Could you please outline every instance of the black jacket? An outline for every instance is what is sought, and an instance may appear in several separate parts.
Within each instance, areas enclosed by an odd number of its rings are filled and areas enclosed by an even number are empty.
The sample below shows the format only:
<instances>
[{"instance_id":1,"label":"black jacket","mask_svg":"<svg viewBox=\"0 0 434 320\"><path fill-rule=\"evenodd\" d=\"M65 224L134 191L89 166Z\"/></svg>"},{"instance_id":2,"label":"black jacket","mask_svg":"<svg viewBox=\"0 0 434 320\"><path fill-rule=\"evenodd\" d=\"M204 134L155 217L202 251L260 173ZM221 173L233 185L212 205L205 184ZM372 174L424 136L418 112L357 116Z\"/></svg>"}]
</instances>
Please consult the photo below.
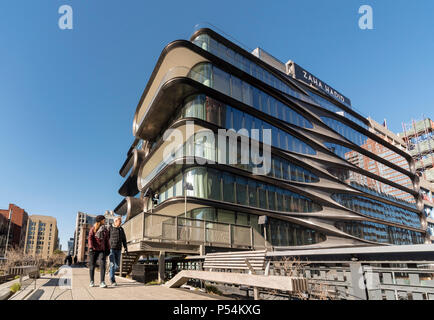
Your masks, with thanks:
<instances>
[{"instance_id":1,"label":"black jacket","mask_svg":"<svg viewBox=\"0 0 434 320\"><path fill-rule=\"evenodd\" d=\"M124 247L126 251L127 249L127 245L125 233L122 227L118 227L110 226L110 235L109 240L111 249L120 250L122 249L122 244Z\"/></svg>"}]
</instances>

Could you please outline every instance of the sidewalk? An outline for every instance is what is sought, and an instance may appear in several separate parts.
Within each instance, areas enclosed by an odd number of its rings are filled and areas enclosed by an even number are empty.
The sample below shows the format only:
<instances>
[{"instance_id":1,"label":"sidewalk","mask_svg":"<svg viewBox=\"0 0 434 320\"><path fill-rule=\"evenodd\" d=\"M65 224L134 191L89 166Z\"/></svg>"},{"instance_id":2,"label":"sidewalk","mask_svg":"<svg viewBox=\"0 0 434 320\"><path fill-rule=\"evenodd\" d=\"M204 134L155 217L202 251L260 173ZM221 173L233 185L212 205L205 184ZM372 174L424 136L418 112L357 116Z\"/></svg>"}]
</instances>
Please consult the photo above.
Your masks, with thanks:
<instances>
[{"instance_id":1,"label":"sidewalk","mask_svg":"<svg viewBox=\"0 0 434 320\"><path fill-rule=\"evenodd\" d=\"M111 300L219 300L225 298L184 289L173 289L158 285L149 286L145 286L141 283L120 277L116 277L118 287L111 287L109 284L107 288L99 288L99 281L96 282L97 287L89 288L89 272L88 268L72 267L72 276L71 287L66 287L63 285L65 278L59 279L60 275L42 277L36 281L36 290L34 284L30 285L15 296L13 300ZM99 272L95 272L95 280L99 279ZM109 283L107 274L106 279L106 284Z\"/></svg>"}]
</instances>

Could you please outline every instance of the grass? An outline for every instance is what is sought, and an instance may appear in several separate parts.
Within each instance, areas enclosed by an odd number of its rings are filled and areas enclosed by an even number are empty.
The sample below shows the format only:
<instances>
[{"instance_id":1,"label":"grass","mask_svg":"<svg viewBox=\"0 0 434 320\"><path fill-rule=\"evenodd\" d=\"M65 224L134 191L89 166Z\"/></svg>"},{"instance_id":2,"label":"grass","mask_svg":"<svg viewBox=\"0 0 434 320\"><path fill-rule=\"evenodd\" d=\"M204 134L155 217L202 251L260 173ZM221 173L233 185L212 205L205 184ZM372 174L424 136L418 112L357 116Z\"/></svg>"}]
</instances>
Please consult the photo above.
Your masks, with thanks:
<instances>
[{"instance_id":1,"label":"grass","mask_svg":"<svg viewBox=\"0 0 434 320\"><path fill-rule=\"evenodd\" d=\"M208 293L212 293L218 295L222 295L222 292L214 286L212 285L205 285L206 292Z\"/></svg>"},{"instance_id":2,"label":"grass","mask_svg":"<svg viewBox=\"0 0 434 320\"><path fill-rule=\"evenodd\" d=\"M21 289L21 285L18 283L13 284L10 288L10 292L11 290L12 294L14 294L20 290Z\"/></svg>"},{"instance_id":3,"label":"grass","mask_svg":"<svg viewBox=\"0 0 434 320\"><path fill-rule=\"evenodd\" d=\"M165 283L163 282L160 283L158 280L154 280L152 281L151 281L145 284L146 285L159 285Z\"/></svg>"},{"instance_id":4,"label":"grass","mask_svg":"<svg viewBox=\"0 0 434 320\"><path fill-rule=\"evenodd\" d=\"M58 271L58 268L51 268L47 269L41 269L40 272L42 275L47 274L53 274Z\"/></svg>"}]
</instances>

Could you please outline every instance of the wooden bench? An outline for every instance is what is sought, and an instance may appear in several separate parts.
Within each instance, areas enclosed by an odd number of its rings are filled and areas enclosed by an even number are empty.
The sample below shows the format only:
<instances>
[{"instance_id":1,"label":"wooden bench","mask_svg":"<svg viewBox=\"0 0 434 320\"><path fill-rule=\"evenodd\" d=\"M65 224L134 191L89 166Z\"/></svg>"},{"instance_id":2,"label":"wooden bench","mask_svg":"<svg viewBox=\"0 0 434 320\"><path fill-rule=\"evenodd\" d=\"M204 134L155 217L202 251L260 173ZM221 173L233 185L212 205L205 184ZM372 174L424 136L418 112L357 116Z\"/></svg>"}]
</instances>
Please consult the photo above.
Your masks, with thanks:
<instances>
[{"instance_id":1,"label":"wooden bench","mask_svg":"<svg viewBox=\"0 0 434 320\"><path fill-rule=\"evenodd\" d=\"M8 274L15 276L28 276L31 278L39 278L40 275L39 270L39 266L37 265L31 265L29 266L18 266L10 267L8 270Z\"/></svg>"},{"instance_id":2,"label":"wooden bench","mask_svg":"<svg viewBox=\"0 0 434 320\"><path fill-rule=\"evenodd\" d=\"M239 286L241 290L249 290L253 287L254 299L259 299L259 288L295 292L303 292L307 291L307 283L306 278L281 276L269 276L269 263L266 265L266 250L261 251L229 252L207 254L204 259L203 270L199 271L193 270L183 270L165 284L166 287L173 288L179 287L186 283L189 279L196 279L205 281Z\"/></svg>"},{"instance_id":3,"label":"wooden bench","mask_svg":"<svg viewBox=\"0 0 434 320\"><path fill-rule=\"evenodd\" d=\"M207 271L244 272L248 271L248 273L253 274L264 274L265 270L266 256L266 249L261 251L254 251L232 252L228 252L207 254L204 260L203 269Z\"/></svg>"}]
</instances>

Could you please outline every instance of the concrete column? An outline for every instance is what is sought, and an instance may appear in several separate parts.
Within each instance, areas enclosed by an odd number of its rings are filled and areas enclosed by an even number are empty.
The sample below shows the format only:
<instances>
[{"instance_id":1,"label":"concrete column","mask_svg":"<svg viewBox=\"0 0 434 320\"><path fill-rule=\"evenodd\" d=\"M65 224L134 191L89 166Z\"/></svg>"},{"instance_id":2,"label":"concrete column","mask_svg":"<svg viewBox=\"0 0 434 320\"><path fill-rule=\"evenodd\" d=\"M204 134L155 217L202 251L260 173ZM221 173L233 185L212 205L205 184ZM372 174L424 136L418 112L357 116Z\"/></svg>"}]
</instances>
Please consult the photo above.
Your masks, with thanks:
<instances>
[{"instance_id":1,"label":"concrete column","mask_svg":"<svg viewBox=\"0 0 434 320\"><path fill-rule=\"evenodd\" d=\"M205 249L205 245L200 245L199 248L199 254L203 256L206 254Z\"/></svg>"},{"instance_id":2,"label":"concrete column","mask_svg":"<svg viewBox=\"0 0 434 320\"><path fill-rule=\"evenodd\" d=\"M363 273L363 268L360 262L351 262L350 265L350 273L352 290L353 298L357 300L367 300L365 281Z\"/></svg>"},{"instance_id":3,"label":"concrete column","mask_svg":"<svg viewBox=\"0 0 434 320\"><path fill-rule=\"evenodd\" d=\"M255 287L253 288L254 300L260 300L259 297L259 291L257 287Z\"/></svg>"},{"instance_id":4,"label":"concrete column","mask_svg":"<svg viewBox=\"0 0 434 320\"><path fill-rule=\"evenodd\" d=\"M164 281L165 277L165 253L164 251L160 251L159 253L158 264L158 280L161 284Z\"/></svg>"}]
</instances>

